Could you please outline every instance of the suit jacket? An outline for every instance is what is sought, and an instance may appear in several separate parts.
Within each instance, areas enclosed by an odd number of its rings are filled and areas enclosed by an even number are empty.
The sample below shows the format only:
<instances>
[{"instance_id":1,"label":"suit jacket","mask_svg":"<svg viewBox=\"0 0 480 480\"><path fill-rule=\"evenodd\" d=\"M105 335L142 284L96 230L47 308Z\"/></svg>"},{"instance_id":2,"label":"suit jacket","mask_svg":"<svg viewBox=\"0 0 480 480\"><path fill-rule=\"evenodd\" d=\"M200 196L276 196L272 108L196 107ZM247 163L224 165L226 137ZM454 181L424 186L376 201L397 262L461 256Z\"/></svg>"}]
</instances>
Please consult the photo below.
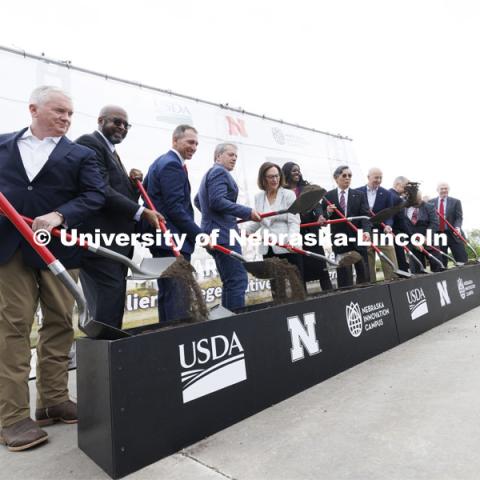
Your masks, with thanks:
<instances>
[{"instance_id":1,"label":"suit jacket","mask_svg":"<svg viewBox=\"0 0 480 480\"><path fill-rule=\"evenodd\" d=\"M300 216L297 214L294 215L289 213L265 218L260 222L249 222L246 228L248 233L253 233L260 229L266 230L278 236L281 234L287 234L289 243L293 243L295 237L299 235L300 231ZM263 213L288 209L296 199L295 193L291 190L280 187L278 190L276 200L272 206L268 201L266 192L262 191L255 196L255 208L259 213ZM291 253L287 250L276 246L272 246L274 254L280 254ZM268 251L269 247L262 242L259 248L260 254L265 255Z\"/></svg>"},{"instance_id":2,"label":"suit jacket","mask_svg":"<svg viewBox=\"0 0 480 480\"><path fill-rule=\"evenodd\" d=\"M439 224L438 220L438 216L435 211L434 206L430 203L426 202L422 202L418 208L417 222L414 226L408 216L405 210L406 220L410 226L413 233L420 233L425 235L428 228L434 233L438 231Z\"/></svg>"},{"instance_id":3,"label":"suit jacket","mask_svg":"<svg viewBox=\"0 0 480 480\"><path fill-rule=\"evenodd\" d=\"M76 227L101 208L105 201L105 184L96 165L93 152L87 148L75 144L65 137L61 138L44 166L32 181L28 179L16 141L22 136L26 129L12 134L0 135L0 189L20 214L33 218L56 210L62 214L68 227ZM20 247L25 264L35 268L46 268L43 261L6 218L0 216L0 264L6 264ZM74 268L79 266L82 251L76 247L62 247L58 239L52 239L48 247L57 258L68 268Z\"/></svg>"},{"instance_id":4,"label":"suit jacket","mask_svg":"<svg viewBox=\"0 0 480 480\"><path fill-rule=\"evenodd\" d=\"M105 192L106 196L105 206L96 214L88 219L80 229L85 232L93 232L98 228L103 233L125 233L130 234L135 231L136 225L134 217L139 208L138 199L139 195L137 190L132 184L125 170L111 151L101 134L96 130L93 134L85 134L77 139L76 143L88 147L94 151L97 166L106 184ZM115 243L106 247L124 255L132 255L132 246L119 246Z\"/></svg>"},{"instance_id":5,"label":"suit jacket","mask_svg":"<svg viewBox=\"0 0 480 480\"><path fill-rule=\"evenodd\" d=\"M411 222L408 221L404 210L402 210L392 217L393 222L392 227L394 233L407 233L410 237L413 233ZM403 200L395 189L391 188L389 191L392 197L393 205L394 206L398 205L405 200Z\"/></svg>"},{"instance_id":6,"label":"suit jacket","mask_svg":"<svg viewBox=\"0 0 480 480\"><path fill-rule=\"evenodd\" d=\"M191 189L187 174L184 170L180 159L174 151L170 151L156 159L150 167L144 182L144 186L154 205L165 217L167 226L171 233L186 234L187 238L181 251L190 255L194 250L196 237L202 230L194 223L194 213L190 197ZM152 252L159 248L165 250L170 250L163 237L161 246L150 247Z\"/></svg>"},{"instance_id":7,"label":"suit jacket","mask_svg":"<svg viewBox=\"0 0 480 480\"><path fill-rule=\"evenodd\" d=\"M461 201L458 199L449 196L447 197L445 217L451 225L452 224L455 228L461 228L463 221L463 213ZM439 205L439 197L434 198L429 201L433 206L435 210L440 210ZM450 229L446 224L446 230Z\"/></svg>"},{"instance_id":8,"label":"suit jacket","mask_svg":"<svg viewBox=\"0 0 480 480\"><path fill-rule=\"evenodd\" d=\"M350 188L348 193L347 210L346 214L348 217L357 216L370 216L368 202L366 196L361 192L354 189ZM357 244L356 234L347 222L344 222L330 225L332 237L332 242L335 238L336 234L344 234L349 238L348 245L342 246L333 245L333 251L336 253L344 253L359 248ZM344 215L346 213L341 209L337 189L336 188L326 193L325 198L334 204ZM371 232L371 223L367 220L358 220L351 222L356 226L366 232ZM329 219L334 219L341 218L335 211L329 215Z\"/></svg>"},{"instance_id":9,"label":"suit jacket","mask_svg":"<svg viewBox=\"0 0 480 480\"><path fill-rule=\"evenodd\" d=\"M393 198L388 190L380 186L378 188L374 204L372 208L374 215L384 209L389 208L393 206ZM356 189L364 194L367 199L367 206L368 204L367 186L366 185ZM388 218L384 223L388 225L392 226L393 222L393 218Z\"/></svg>"},{"instance_id":10,"label":"suit jacket","mask_svg":"<svg viewBox=\"0 0 480 480\"><path fill-rule=\"evenodd\" d=\"M218 243L229 247L230 230L238 231L236 218L249 219L252 211L250 207L243 206L236 203L238 196L238 186L230 173L224 166L216 164L204 175L200 185L199 191L194 200L195 206L201 211L202 215L201 227L203 231L210 233L215 229L219 229ZM239 244L235 242L238 251ZM230 248L235 247L232 244Z\"/></svg>"}]
</instances>

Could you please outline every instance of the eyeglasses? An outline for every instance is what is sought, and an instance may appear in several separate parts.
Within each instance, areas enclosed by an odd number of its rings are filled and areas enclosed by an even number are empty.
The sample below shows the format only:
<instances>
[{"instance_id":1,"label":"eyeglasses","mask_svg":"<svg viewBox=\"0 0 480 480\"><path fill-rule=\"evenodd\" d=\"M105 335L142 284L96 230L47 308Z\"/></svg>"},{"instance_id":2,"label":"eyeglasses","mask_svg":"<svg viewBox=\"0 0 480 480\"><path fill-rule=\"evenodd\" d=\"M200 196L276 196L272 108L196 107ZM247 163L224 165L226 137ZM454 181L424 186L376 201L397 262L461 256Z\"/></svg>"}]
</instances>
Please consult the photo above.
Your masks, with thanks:
<instances>
[{"instance_id":1,"label":"eyeglasses","mask_svg":"<svg viewBox=\"0 0 480 480\"><path fill-rule=\"evenodd\" d=\"M269 180L278 179L280 178L280 175L276 174L274 175L268 175L264 176Z\"/></svg>"},{"instance_id":2,"label":"eyeglasses","mask_svg":"<svg viewBox=\"0 0 480 480\"><path fill-rule=\"evenodd\" d=\"M119 127L123 125L123 127L127 130L128 130L133 126L130 124L125 120L119 118L113 117L115 118L110 119L115 126Z\"/></svg>"},{"instance_id":3,"label":"eyeglasses","mask_svg":"<svg viewBox=\"0 0 480 480\"><path fill-rule=\"evenodd\" d=\"M344 178L352 178L352 173L345 173L341 174L341 177Z\"/></svg>"}]
</instances>

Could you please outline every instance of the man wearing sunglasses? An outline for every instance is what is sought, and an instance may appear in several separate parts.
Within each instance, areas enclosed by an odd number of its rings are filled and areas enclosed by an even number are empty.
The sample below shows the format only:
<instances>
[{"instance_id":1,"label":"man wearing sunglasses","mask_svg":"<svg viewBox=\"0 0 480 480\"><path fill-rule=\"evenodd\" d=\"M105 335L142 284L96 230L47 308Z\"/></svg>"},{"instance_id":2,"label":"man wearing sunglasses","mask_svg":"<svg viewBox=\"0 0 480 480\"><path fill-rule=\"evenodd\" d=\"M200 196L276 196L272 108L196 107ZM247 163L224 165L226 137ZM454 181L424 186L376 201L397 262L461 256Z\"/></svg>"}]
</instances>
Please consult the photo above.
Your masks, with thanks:
<instances>
[{"instance_id":1,"label":"man wearing sunglasses","mask_svg":"<svg viewBox=\"0 0 480 480\"><path fill-rule=\"evenodd\" d=\"M352 172L348 166L344 165L338 167L332 175L338 187L326 193L325 197L331 204L325 208L330 219L337 219L342 217L336 211L337 208L345 217L362 216L369 216L369 210L366 196L361 192L350 188L352 177ZM363 257L354 263L357 277L357 283L363 283L368 282L368 270L366 266L367 258L367 253L365 247L358 246L357 238L357 234L347 222L330 224L333 244L333 250L339 260L347 254L352 255L348 252L357 252ZM353 285L353 279L351 267L337 267L337 283L338 287L344 287ZM368 220L361 220L352 222L356 226L364 231L364 240L368 241L370 237L370 225ZM339 244L335 245L335 240L341 237L348 238L348 244L344 245Z\"/></svg>"},{"instance_id":2,"label":"man wearing sunglasses","mask_svg":"<svg viewBox=\"0 0 480 480\"><path fill-rule=\"evenodd\" d=\"M105 207L96 215L91 217L82 227L82 232L94 233L97 228L103 233L112 234L126 233L131 235L136 229L137 223L143 218L155 228L159 228L158 218L163 219L161 215L138 205L139 193L134 183L136 178L142 179L142 171L134 169L127 173L115 147L124 140L131 126L128 122L127 112L121 107L109 105L101 109L98 119L98 128L94 133L84 135L77 139L76 143L86 146L94 151L99 169L107 185ZM124 311L127 267L119 263L85 251L83 258L80 277L85 295L93 316L100 321L121 329ZM130 258L133 254L133 245L121 246L114 242L110 245L102 245Z\"/></svg>"}]
</instances>

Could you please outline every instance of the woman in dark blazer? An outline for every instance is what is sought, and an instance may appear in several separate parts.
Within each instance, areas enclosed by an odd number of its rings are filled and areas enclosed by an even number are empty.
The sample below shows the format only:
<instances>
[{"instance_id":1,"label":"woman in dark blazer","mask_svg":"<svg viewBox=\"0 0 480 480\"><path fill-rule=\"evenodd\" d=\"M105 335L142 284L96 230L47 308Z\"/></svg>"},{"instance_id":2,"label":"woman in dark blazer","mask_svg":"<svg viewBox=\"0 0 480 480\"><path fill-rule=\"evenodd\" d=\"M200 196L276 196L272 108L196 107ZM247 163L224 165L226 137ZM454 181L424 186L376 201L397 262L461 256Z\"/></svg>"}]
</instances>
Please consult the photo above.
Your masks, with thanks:
<instances>
[{"instance_id":1,"label":"woman in dark blazer","mask_svg":"<svg viewBox=\"0 0 480 480\"><path fill-rule=\"evenodd\" d=\"M322 291L332 290L332 285L326 263L327 262L310 257L303 257L303 278L305 283L307 282L319 280L321 285ZM288 162L283 165L282 170L285 177L285 187L293 191L297 198L305 188L308 188L309 183L303 179L299 165L292 162ZM320 203L312 209L300 214L301 223L309 223L317 221L323 217L323 208ZM319 227L304 227L300 229L303 240L308 233L318 236L318 231ZM303 246L304 249L318 254L325 255L324 247L318 244L310 247Z\"/></svg>"}]
</instances>

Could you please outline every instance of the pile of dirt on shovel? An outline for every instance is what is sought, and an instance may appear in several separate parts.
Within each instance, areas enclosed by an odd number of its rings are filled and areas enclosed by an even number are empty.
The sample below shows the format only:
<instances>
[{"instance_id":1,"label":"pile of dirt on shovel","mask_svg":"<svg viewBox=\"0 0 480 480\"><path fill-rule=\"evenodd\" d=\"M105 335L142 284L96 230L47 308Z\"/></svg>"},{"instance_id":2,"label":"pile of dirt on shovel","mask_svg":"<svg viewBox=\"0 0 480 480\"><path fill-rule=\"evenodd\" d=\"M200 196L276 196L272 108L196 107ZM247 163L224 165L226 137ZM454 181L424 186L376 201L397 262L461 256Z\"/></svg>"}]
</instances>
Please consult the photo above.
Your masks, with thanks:
<instances>
[{"instance_id":1,"label":"pile of dirt on shovel","mask_svg":"<svg viewBox=\"0 0 480 480\"><path fill-rule=\"evenodd\" d=\"M285 259L281 259L277 257L271 257L264 260L267 273L271 280L272 296L275 304L282 304L297 301L301 301L306 299L306 292L297 267L291 264ZM290 292L288 292L288 285L290 288Z\"/></svg>"},{"instance_id":2,"label":"pile of dirt on shovel","mask_svg":"<svg viewBox=\"0 0 480 480\"><path fill-rule=\"evenodd\" d=\"M169 278L177 280L182 286L182 293L176 300L180 303L185 305L190 317L191 322L198 322L207 320L210 315L199 285L195 279L194 275L195 271L192 265L181 255L163 272L160 278Z\"/></svg>"}]
</instances>

